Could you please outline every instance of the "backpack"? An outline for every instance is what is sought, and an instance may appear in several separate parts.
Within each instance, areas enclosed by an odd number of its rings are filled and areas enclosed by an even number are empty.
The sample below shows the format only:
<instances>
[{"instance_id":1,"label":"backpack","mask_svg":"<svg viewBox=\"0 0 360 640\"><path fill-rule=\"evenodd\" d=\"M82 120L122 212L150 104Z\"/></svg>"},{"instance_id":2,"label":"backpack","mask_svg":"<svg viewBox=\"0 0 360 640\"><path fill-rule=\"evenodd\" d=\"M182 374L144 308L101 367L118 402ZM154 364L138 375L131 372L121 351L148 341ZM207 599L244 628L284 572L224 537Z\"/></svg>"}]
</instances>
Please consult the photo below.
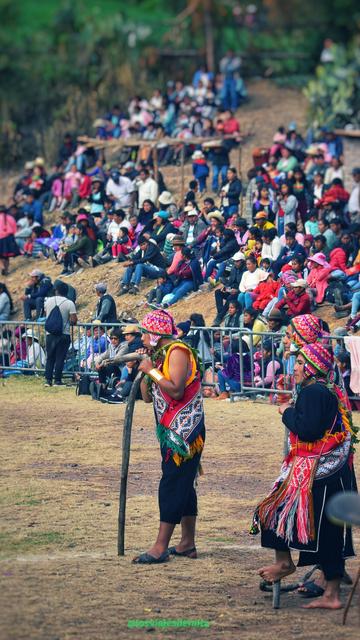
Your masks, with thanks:
<instances>
[{"instance_id":1,"label":"backpack","mask_svg":"<svg viewBox=\"0 0 360 640\"><path fill-rule=\"evenodd\" d=\"M338 281L330 281L326 290L325 294L325 298L326 302L333 304L342 305L346 302L345 298L347 290L346 284Z\"/></svg>"},{"instance_id":2,"label":"backpack","mask_svg":"<svg viewBox=\"0 0 360 640\"><path fill-rule=\"evenodd\" d=\"M90 387L91 379L89 375L87 374L81 374L76 386L76 395L91 395Z\"/></svg>"},{"instance_id":3,"label":"backpack","mask_svg":"<svg viewBox=\"0 0 360 640\"><path fill-rule=\"evenodd\" d=\"M63 331L63 319L59 307L62 303L59 305L55 304L55 305L46 319L45 324L45 330L50 334L56 336L62 335ZM55 299L56 302L56 296Z\"/></svg>"}]
</instances>

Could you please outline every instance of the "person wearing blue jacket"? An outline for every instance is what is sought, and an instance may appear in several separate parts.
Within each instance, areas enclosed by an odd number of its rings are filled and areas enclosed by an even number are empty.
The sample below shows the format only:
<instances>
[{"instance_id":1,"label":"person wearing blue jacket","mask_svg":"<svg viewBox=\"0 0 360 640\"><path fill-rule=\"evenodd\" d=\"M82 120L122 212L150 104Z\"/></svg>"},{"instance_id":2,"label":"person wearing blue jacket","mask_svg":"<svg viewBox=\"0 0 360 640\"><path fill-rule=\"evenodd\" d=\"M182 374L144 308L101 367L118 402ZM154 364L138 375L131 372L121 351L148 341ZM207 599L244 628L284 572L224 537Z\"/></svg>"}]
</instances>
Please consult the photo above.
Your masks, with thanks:
<instances>
[{"instance_id":1,"label":"person wearing blue jacket","mask_svg":"<svg viewBox=\"0 0 360 640\"><path fill-rule=\"evenodd\" d=\"M194 178L198 181L200 193L206 190L206 182L209 175L209 167L207 163L204 155L201 150L196 150L192 156L193 163L192 164L192 170Z\"/></svg>"}]
</instances>

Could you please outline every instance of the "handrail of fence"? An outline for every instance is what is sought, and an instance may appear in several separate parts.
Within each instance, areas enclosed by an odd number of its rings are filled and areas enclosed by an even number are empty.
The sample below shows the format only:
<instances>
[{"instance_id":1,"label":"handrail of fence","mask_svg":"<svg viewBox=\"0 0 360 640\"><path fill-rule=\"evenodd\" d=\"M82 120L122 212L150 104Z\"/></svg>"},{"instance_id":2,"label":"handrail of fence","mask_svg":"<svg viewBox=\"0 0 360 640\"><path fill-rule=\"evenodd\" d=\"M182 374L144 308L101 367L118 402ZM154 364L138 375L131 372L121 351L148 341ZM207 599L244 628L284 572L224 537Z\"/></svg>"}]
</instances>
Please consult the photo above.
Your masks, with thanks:
<instances>
[{"instance_id":1,"label":"handrail of fence","mask_svg":"<svg viewBox=\"0 0 360 640\"><path fill-rule=\"evenodd\" d=\"M243 327L236 328L223 327L192 327L185 340L197 348L206 371L204 386L211 387L217 386L217 372L227 366L232 355L238 354L238 369L233 372L237 384L230 389L232 399L238 396L272 395L274 402L278 396L291 393L293 388L292 375L295 355L284 357L282 342L284 333L250 331ZM44 322L0 321L0 370L43 374L45 370L46 352L46 338ZM71 341L64 368L64 375L69 376L78 373L96 374L95 367L97 357L108 348L110 331L115 327L121 329L126 323L96 324L91 323L79 323L70 329ZM331 335L322 338L325 342L345 348L343 336ZM265 361L259 354L263 353L264 342L268 348L268 357ZM353 395L351 399L360 401L360 396ZM268 377L268 364L272 364ZM275 363L278 369L275 373Z\"/></svg>"}]
</instances>

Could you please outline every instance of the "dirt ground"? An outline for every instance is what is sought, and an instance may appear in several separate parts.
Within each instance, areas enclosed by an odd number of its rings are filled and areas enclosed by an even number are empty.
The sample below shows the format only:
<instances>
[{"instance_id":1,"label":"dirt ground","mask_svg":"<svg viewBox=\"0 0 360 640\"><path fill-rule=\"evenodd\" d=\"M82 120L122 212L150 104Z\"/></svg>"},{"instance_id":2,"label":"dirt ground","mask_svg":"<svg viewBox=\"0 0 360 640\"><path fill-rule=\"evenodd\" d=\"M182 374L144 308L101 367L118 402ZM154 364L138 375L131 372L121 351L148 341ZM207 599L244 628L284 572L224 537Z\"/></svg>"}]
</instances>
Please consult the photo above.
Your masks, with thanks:
<instances>
[{"instance_id":1,"label":"dirt ground","mask_svg":"<svg viewBox=\"0 0 360 640\"><path fill-rule=\"evenodd\" d=\"M44 389L40 379L24 380L9 380L0 389L1 413L1 435L0 500L1 508L0 543L0 639L5 640L107 640L152 638L171 639L192 637L253 639L282 637L348 639L357 637L359 621L356 602L350 611L347 628L341 627L341 612L309 612L301 609L302 600L294 593L282 595L282 610L272 610L271 596L260 591L256 569L270 559L270 553L261 549L259 539L248 534L253 508L268 489L278 470L281 456L283 432L276 407L245 401L234 403L206 400L207 441L203 460L205 474L199 481L198 560L176 559L157 567L140 567L130 564L133 555L148 548L158 530L157 487L159 476L159 455L154 433L152 408L139 402L135 409L129 481L125 558L116 556L120 448L124 407L99 404L86 397L76 398L74 389ZM210 622L209 629L128 629L128 619L185 619L204 619ZM348 570L354 577L359 561L348 561ZM344 587L341 597L345 600L350 587Z\"/></svg>"}]
</instances>

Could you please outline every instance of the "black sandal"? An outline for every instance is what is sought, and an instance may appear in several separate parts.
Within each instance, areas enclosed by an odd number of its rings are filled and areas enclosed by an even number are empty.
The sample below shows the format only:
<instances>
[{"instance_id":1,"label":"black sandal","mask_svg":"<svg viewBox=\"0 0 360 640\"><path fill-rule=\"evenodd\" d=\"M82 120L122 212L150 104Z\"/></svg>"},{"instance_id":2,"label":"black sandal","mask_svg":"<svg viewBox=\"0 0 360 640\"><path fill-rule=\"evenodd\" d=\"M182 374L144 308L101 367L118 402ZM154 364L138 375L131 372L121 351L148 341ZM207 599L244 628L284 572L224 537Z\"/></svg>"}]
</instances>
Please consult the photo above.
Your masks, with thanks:
<instances>
[{"instance_id":1,"label":"black sandal","mask_svg":"<svg viewBox=\"0 0 360 640\"><path fill-rule=\"evenodd\" d=\"M168 553L175 556L182 557L187 557L192 559L196 559L197 557L197 552L196 547L186 550L182 552L177 551L175 546L168 548Z\"/></svg>"},{"instance_id":2,"label":"black sandal","mask_svg":"<svg viewBox=\"0 0 360 640\"><path fill-rule=\"evenodd\" d=\"M146 552L141 554L133 559L131 563L138 564L158 564L163 563L169 561L169 553L170 552L166 551L158 558L156 558Z\"/></svg>"}]
</instances>

